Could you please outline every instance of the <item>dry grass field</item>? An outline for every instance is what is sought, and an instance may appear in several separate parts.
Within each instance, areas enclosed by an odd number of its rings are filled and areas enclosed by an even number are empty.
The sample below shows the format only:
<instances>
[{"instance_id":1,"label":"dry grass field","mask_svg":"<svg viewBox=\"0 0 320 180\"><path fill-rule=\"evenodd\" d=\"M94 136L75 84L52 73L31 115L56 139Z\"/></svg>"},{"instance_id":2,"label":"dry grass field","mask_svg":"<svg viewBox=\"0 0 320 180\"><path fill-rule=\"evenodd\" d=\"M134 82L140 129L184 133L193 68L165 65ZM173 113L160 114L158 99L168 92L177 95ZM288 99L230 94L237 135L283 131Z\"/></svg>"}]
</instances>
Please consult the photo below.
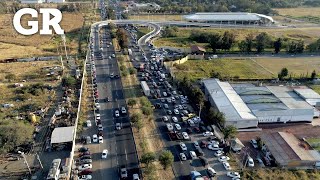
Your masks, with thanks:
<instances>
[{"instance_id":1,"label":"dry grass field","mask_svg":"<svg viewBox=\"0 0 320 180\"><path fill-rule=\"evenodd\" d=\"M311 8L306 8L300 7L298 8L277 8L273 10L275 10L281 15L287 15L295 17L308 16L315 16L319 17L320 15L320 9L319 7Z\"/></svg>"},{"instance_id":2,"label":"dry grass field","mask_svg":"<svg viewBox=\"0 0 320 180\"><path fill-rule=\"evenodd\" d=\"M293 58L292 57L288 58L255 58L256 62L275 74L276 75L281 69L285 67L288 69L290 75L291 72L293 77L298 77L302 74L306 75L308 72L309 76L310 76L313 70L319 71L320 63L320 58L312 57L300 58L302 57L297 58Z\"/></svg>"},{"instance_id":3,"label":"dry grass field","mask_svg":"<svg viewBox=\"0 0 320 180\"><path fill-rule=\"evenodd\" d=\"M128 18L130 19L137 20L142 20L159 21L181 21L182 19L182 15L132 15Z\"/></svg>"},{"instance_id":4,"label":"dry grass field","mask_svg":"<svg viewBox=\"0 0 320 180\"><path fill-rule=\"evenodd\" d=\"M57 50L57 45L58 47L60 37L48 35L41 35L37 34L29 36L19 35L15 30L12 24L13 15L6 14L4 15L0 15L0 51L5 53L0 53L0 59L11 58L29 57L36 56L50 55L54 55ZM75 53L77 49L77 39L75 38L70 39L70 37L74 36L80 31L83 24L84 19L81 13L63 13L63 18L61 24L62 30L64 28L67 39L67 43L68 49L71 54ZM25 16L22 20L22 25L26 26L27 21L29 18ZM42 24L40 21L40 25Z\"/></svg>"}]
</instances>

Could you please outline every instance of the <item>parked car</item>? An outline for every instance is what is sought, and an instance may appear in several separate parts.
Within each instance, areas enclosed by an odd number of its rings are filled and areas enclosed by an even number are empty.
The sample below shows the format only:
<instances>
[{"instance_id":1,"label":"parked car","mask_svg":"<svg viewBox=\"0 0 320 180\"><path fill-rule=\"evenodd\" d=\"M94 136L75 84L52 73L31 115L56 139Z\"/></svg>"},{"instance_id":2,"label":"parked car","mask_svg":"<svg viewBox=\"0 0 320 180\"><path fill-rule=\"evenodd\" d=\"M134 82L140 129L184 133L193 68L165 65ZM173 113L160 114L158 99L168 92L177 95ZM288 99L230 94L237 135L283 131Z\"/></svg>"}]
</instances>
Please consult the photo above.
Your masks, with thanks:
<instances>
[{"instance_id":1,"label":"parked car","mask_svg":"<svg viewBox=\"0 0 320 180\"><path fill-rule=\"evenodd\" d=\"M204 156L204 153L200 147L198 149L197 147L195 151L197 155L198 156Z\"/></svg>"},{"instance_id":2,"label":"parked car","mask_svg":"<svg viewBox=\"0 0 320 180\"><path fill-rule=\"evenodd\" d=\"M115 117L119 117L120 115L119 110L115 110Z\"/></svg>"},{"instance_id":3,"label":"parked car","mask_svg":"<svg viewBox=\"0 0 320 180\"><path fill-rule=\"evenodd\" d=\"M86 121L86 126L89 127L93 126L92 125L91 121L89 120Z\"/></svg>"},{"instance_id":4,"label":"parked car","mask_svg":"<svg viewBox=\"0 0 320 180\"><path fill-rule=\"evenodd\" d=\"M187 158L185 154L183 153L178 154L180 155L180 159L183 161L187 160Z\"/></svg>"},{"instance_id":5,"label":"parked car","mask_svg":"<svg viewBox=\"0 0 320 180\"><path fill-rule=\"evenodd\" d=\"M140 180L139 175L137 174L133 174L133 180Z\"/></svg>"},{"instance_id":6,"label":"parked car","mask_svg":"<svg viewBox=\"0 0 320 180\"><path fill-rule=\"evenodd\" d=\"M92 159L91 156L92 155L83 155L85 156L81 156L80 159L81 160L88 159Z\"/></svg>"},{"instance_id":7,"label":"parked car","mask_svg":"<svg viewBox=\"0 0 320 180\"><path fill-rule=\"evenodd\" d=\"M84 164L80 166L78 166L78 170L82 171L86 169L92 169L92 164Z\"/></svg>"},{"instance_id":8,"label":"parked car","mask_svg":"<svg viewBox=\"0 0 320 180\"><path fill-rule=\"evenodd\" d=\"M182 150L182 151L186 151L187 150L187 146L184 144L186 143L180 142L179 145Z\"/></svg>"},{"instance_id":9,"label":"parked car","mask_svg":"<svg viewBox=\"0 0 320 180\"><path fill-rule=\"evenodd\" d=\"M127 112L125 107L121 107L121 112L122 114L126 114Z\"/></svg>"},{"instance_id":10,"label":"parked car","mask_svg":"<svg viewBox=\"0 0 320 180\"><path fill-rule=\"evenodd\" d=\"M94 143L95 142L98 142L98 138L97 134L94 134L92 139Z\"/></svg>"},{"instance_id":11,"label":"parked car","mask_svg":"<svg viewBox=\"0 0 320 180\"><path fill-rule=\"evenodd\" d=\"M89 148L85 147L81 147L77 150L80 152L84 152L89 151Z\"/></svg>"},{"instance_id":12,"label":"parked car","mask_svg":"<svg viewBox=\"0 0 320 180\"><path fill-rule=\"evenodd\" d=\"M221 162L225 162L231 159L227 156L221 156L217 159Z\"/></svg>"},{"instance_id":13,"label":"parked car","mask_svg":"<svg viewBox=\"0 0 320 180\"><path fill-rule=\"evenodd\" d=\"M189 140L190 138L187 132L182 132L182 135L185 140Z\"/></svg>"},{"instance_id":14,"label":"parked car","mask_svg":"<svg viewBox=\"0 0 320 180\"><path fill-rule=\"evenodd\" d=\"M223 165L226 170L231 170L230 164L227 162L223 162Z\"/></svg>"},{"instance_id":15,"label":"parked car","mask_svg":"<svg viewBox=\"0 0 320 180\"><path fill-rule=\"evenodd\" d=\"M79 161L80 163L87 164L91 164L92 163L92 159L83 159Z\"/></svg>"},{"instance_id":16,"label":"parked car","mask_svg":"<svg viewBox=\"0 0 320 180\"><path fill-rule=\"evenodd\" d=\"M212 167L208 167L207 169L207 173L209 177L214 177L216 174L216 172Z\"/></svg>"},{"instance_id":17,"label":"parked car","mask_svg":"<svg viewBox=\"0 0 320 180\"><path fill-rule=\"evenodd\" d=\"M253 159L249 156L248 155L247 162L247 166L250 167L254 167L254 163Z\"/></svg>"},{"instance_id":18,"label":"parked car","mask_svg":"<svg viewBox=\"0 0 320 180\"><path fill-rule=\"evenodd\" d=\"M103 127L102 124L99 124L98 126L98 130L101 131L103 131Z\"/></svg>"},{"instance_id":19,"label":"parked car","mask_svg":"<svg viewBox=\"0 0 320 180\"><path fill-rule=\"evenodd\" d=\"M163 116L162 119L165 123L166 122L169 120L167 116Z\"/></svg>"},{"instance_id":20,"label":"parked car","mask_svg":"<svg viewBox=\"0 0 320 180\"><path fill-rule=\"evenodd\" d=\"M88 169L86 169L82 171L78 174L82 176L83 175L88 175L93 173L92 170Z\"/></svg>"},{"instance_id":21,"label":"parked car","mask_svg":"<svg viewBox=\"0 0 320 180\"><path fill-rule=\"evenodd\" d=\"M128 175L127 170L125 166L121 166L120 169L120 177L123 179L128 177Z\"/></svg>"},{"instance_id":22,"label":"parked car","mask_svg":"<svg viewBox=\"0 0 320 180\"><path fill-rule=\"evenodd\" d=\"M176 123L177 124L174 124L176 129L179 130L181 130L181 126L180 125Z\"/></svg>"},{"instance_id":23,"label":"parked car","mask_svg":"<svg viewBox=\"0 0 320 180\"><path fill-rule=\"evenodd\" d=\"M103 137L99 136L98 141L99 139L99 144L102 144L103 142Z\"/></svg>"},{"instance_id":24,"label":"parked car","mask_svg":"<svg viewBox=\"0 0 320 180\"><path fill-rule=\"evenodd\" d=\"M176 123L178 122L178 118L174 116L172 116L172 121Z\"/></svg>"},{"instance_id":25,"label":"parked car","mask_svg":"<svg viewBox=\"0 0 320 180\"><path fill-rule=\"evenodd\" d=\"M216 151L214 154L216 157L222 156L220 155L223 155L223 151L221 150Z\"/></svg>"},{"instance_id":26,"label":"parked car","mask_svg":"<svg viewBox=\"0 0 320 180\"><path fill-rule=\"evenodd\" d=\"M230 171L228 173L227 171L227 176L233 178L240 178L240 174L238 172Z\"/></svg>"},{"instance_id":27,"label":"parked car","mask_svg":"<svg viewBox=\"0 0 320 180\"><path fill-rule=\"evenodd\" d=\"M191 159L196 159L197 157L196 153L193 151L188 152L190 153Z\"/></svg>"},{"instance_id":28,"label":"parked car","mask_svg":"<svg viewBox=\"0 0 320 180\"><path fill-rule=\"evenodd\" d=\"M251 143L253 147L257 149L258 148L258 144L256 140L255 139L251 139L250 142Z\"/></svg>"},{"instance_id":29,"label":"parked car","mask_svg":"<svg viewBox=\"0 0 320 180\"><path fill-rule=\"evenodd\" d=\"M102 152L102 159L103 159L107 158L108 152L107 148L106 150L105 148Z\"/></svg>"},{"instance_id":30,"label":"parked car","mask_svg":"<svg viewBox=\"0 0 320 180\"><path fill-rule=\"evenodd\" d=\"M121 123L116 123L116 130L121 130Z\"/></svg>"},{"instance_id":31,"label":"parked car","mask_svg":"<svg viewBox=\"0 0 320 180\"><path fill-rule=\"evenodd\" d=\"M172 124L168 123L167 122L166 126L168 130L168 131L172 131L173 129L173 128Z\"/></svg>"},{"instance_id":32,"label":"parked car","mask_svg":"<svg viewBox=\"0 0 320 180\"><path fill-rule=\"evenodd\" d=\"M199 143L196 141L194 141L193 144L195 148L200 148Z\"/></svg>"},{"instance_id":33,"label":"parked car","mask_svg":"<svg viewBox=\"0 0 320 180\"><path fill-rule=\"evenodd\" d=\"M208 136L213 136L214 135L213 132L211 132L207 131L203 133L203 136L207 137Z\"/></svg>"},{"instance_id":34,"label":"parked car","mask_svg":"<svg viewBox=\"0 0 320 180\"><path fill-rule=\"evenodd\" d=\"M79 177L78 180L91 180L92 179L92 175L83 175Z\"/></svg>"}]
</instances>

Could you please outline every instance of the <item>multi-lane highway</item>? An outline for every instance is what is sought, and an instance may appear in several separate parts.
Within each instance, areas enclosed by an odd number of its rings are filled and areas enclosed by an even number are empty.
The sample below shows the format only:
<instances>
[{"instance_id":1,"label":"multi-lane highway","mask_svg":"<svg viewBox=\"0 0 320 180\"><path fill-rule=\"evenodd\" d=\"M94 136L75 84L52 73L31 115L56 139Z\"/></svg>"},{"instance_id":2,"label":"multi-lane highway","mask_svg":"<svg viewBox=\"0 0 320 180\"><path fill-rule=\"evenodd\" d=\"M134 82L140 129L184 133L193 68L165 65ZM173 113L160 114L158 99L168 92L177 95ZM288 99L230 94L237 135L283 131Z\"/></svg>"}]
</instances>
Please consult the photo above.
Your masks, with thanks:
<instances>
[{"instance_id":1,"label":"multi-lane highway","mask_svg":"<svg viewBox=\"0 0 320 180\"><path fill-rule=\"evenodd\" d=\"M119 74L119 70L113 46L111 43L110 33L104 28L99 28L98 26L94 26L92 43L94 44L93 53L93 57L96 69L96 80L99 98L101 121L103 128L104 141L100 144L91 144L90 148L93 154L93 175L94 179L104 179L108 176L108 179L119 179L119 173L118 171L120 166L125 166L128 170L129 177L132 177L132 173L137 173L138 161L134 142L128 116L120 113L120 117L115 117L115 110L126 106L122 89L121 78L117 77ZM109 153L107 159L102 159L101 154L104 149L107 149ZM121 123L123 129L119 130L115 130L115 123ZM93 126L93 133L97 134L98 130L97 127ZM106 101L108 97L109 101Z\"/></svg>"}]
</instances>

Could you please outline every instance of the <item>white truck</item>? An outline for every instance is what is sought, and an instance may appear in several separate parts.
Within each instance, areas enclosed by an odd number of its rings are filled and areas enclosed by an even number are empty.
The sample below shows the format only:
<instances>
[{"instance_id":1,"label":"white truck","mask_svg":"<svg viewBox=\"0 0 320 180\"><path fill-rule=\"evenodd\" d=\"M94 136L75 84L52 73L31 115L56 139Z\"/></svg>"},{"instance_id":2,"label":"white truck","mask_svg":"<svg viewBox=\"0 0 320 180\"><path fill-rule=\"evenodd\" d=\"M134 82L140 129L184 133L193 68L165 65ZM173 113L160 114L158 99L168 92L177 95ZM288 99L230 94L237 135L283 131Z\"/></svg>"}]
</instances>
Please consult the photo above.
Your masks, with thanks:
<instances>
[{"instance_id":1,"label":"white truck","mask_svg":"<svg viewBox=\"0 0 320 180\"><path fill-rule=\"evenodd\" d=\"M145 95L148 96L150 96L150 90L149 86L148 86L146 81L141 81L141 86Z\"/></svg>"},{"instance_id":2,"label":"white truck","mask_svg":"<svg viewBox=\"0 0 320 180\"><path fill-rule=\"evenodd\" d=\"M130 49L128 49L128 54L131 55L132 55L132 50Z\"/></svg>"}]
</instances>

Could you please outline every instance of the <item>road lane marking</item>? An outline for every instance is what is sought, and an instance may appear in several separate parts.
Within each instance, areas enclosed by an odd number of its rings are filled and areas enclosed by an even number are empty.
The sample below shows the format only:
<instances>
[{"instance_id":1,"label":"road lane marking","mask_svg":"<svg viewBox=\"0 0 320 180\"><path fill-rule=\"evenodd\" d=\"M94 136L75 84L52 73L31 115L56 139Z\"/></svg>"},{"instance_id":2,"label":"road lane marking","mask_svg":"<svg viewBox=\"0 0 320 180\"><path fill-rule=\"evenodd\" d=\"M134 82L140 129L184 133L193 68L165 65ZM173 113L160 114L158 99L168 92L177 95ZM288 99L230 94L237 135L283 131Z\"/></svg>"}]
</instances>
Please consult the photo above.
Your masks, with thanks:
<instances>
[{"instance_id":1,"label":"road lane marking","mask_svg":"<svg viewBox=\"0 0 320 180\"><path fill-rule=\"evenodd\" d=\"M127 152L125 147L125 153L126 161L128 161L128 157Z\"/></svg>"}]
</instances>

